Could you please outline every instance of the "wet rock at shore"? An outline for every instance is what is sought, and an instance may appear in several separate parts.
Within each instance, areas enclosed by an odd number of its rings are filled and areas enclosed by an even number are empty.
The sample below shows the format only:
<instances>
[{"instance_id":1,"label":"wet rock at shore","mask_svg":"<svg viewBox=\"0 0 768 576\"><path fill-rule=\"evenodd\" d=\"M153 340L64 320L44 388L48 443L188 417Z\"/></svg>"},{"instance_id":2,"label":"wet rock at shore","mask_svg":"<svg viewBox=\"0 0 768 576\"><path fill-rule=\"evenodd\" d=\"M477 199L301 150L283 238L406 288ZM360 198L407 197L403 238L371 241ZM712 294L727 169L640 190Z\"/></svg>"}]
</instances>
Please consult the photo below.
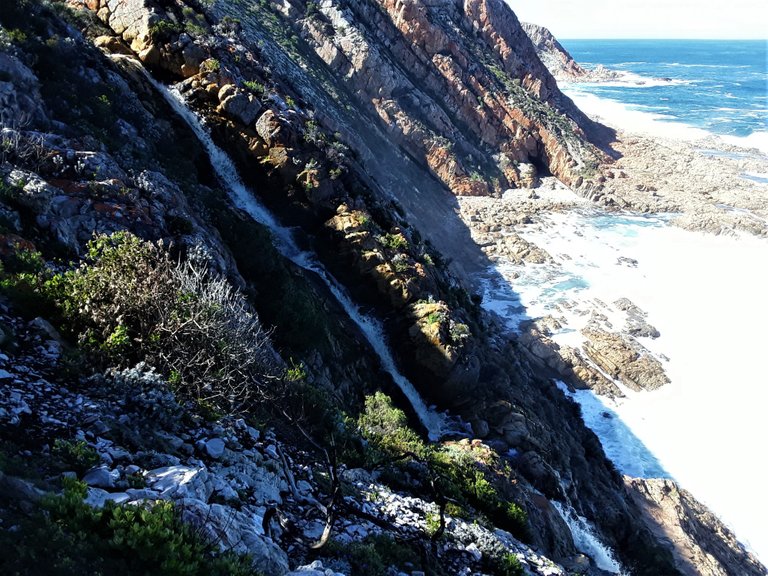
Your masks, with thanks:
<instances>
[{"instance_id":1,"label":"wet rock at shore","mask_svg":"<svg viewBox=\"0 0 768 576\"><path fill-rule=\"evenodd\" d=\"M620 334L610 333L603 330L588 327L581 331L586 340L583 347L586 354L597 366L610 376L619 380L623 384L636 391L657 389L670 382L660 362L632 337Z\"/></svg>"},{"instance_id":2,"label":"wet rock at shore","mask_svg":"<svg viewBox=\"0 0 768 576\"><path fill-rule=\"evenodd\" d=\"M579 350L570 346L559 345L550 337L551 333L548 328L554 319L549 316L522 324L521 333L518 340L529 355L530 359L540 367L552 373L554 377L577 389L590 389L596 393L610 398L623 397L623 394L616 384L606 377L585 359Z\"/></svg>"},{"instance_id":3,"label":"wet rock at shore","mask_svg":"<svg viewBox=\"0 0 768 576\"><path fill-rule=\"evenodd\" d=\"M660 336L660 332L646 321L647 314L635 304L627 298L620 298L614 302L614 306L627 314L626 324L624 330L632 336L639 337L643 337L656 338Z\"/></svg>"}]
</instances>

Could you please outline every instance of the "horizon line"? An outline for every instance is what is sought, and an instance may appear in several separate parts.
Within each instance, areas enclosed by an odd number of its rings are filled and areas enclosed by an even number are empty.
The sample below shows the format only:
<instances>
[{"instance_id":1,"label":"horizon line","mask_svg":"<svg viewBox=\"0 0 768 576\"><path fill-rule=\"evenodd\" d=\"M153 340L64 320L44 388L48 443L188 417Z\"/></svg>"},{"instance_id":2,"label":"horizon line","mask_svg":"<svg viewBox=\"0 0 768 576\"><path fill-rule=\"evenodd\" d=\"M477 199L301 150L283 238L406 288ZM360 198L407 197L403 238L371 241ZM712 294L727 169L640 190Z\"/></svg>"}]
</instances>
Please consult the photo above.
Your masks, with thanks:
<instances>
[{"instance_id":1,"label":"horizon line","mask_svg":"<svg viewBox=\"0 0 768 576\"><path fill-rule=\"evenodd\" d=\"M729 38L685 37L645 37L635 36L613 37L589 37L585 36L577 37L562 37L554 36L558 40L566 41L571 40L655 40L671 40L678 41L682 40L699 41L737 41L764 42L768 45L768 38Z\"/></svg>"}]
</instances>

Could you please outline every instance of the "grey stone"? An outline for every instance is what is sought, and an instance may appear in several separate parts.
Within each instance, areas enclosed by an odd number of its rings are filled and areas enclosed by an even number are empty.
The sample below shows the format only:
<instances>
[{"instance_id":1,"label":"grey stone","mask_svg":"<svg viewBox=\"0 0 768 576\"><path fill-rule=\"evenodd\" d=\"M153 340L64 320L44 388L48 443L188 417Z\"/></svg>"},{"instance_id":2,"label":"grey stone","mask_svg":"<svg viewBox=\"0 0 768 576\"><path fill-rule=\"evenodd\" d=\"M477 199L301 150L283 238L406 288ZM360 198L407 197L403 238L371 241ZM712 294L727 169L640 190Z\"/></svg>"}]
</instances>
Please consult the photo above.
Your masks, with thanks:
<instances>
[{"instance_id":1,"label":"grey stone","mask_svg":"<svg viewBox=\"0 0 768 576\"><path fill-rule=\"evenodd\" d=\"M115 471L111 471L105 467L98 467L86 473L82 480L90 486L101 488L112 488L115 486L115 482L119 477L119 473Z\"/></svg>"},{"instance_id":2,"label":"grey stone","mask_svg":"<svg viewBox=\"0 0 768 576\"><path fill-rule=\"evenodd\" d=\"M219 438L214 438L205 442L205 449L208 455L212 458L217 459L221 458L224 453L225 448L225 444L223 440Z\"/></svg>"},{"instance_id":3,"label":"grey stone","mask_svg":"<svg viewBox=\"0 0 768 576\"><path fill-rule=\"evenodd\" d=\"M130 496L126 493L122 492L118 493L111 493L99 488L89 488L88 493L84 501L87 504L93 507L100 508L104 506L108 502L113 502L117 504L121 504L131 500Z\"/></svg>"},{"instance_id":4,"label":"grey stone","mask_svg":"<svg viewBox=\"0 0 768 576\"><path fill-rule=\"evenodd\" d=\"M210 497L213 488L207 483L209 475L205 468L194 468L178 465L174 465L149 471L145 475L149 487L159 492L165 498L191 498L206 502Z\"/></svg>"},{"instance_id":5,"label":"grey stone","mask_svg":"<svg viewBox=\"0 0 768 576\"><path fill-rule=\"evenodd\" d=\"M219 109L246 125L251 125L255 120L262 108L260 102L251 95L239 89L231 84L223 86L219 91L218 96L220 103Z\"/></svg>"},{"instance_id":6,"label":"grey stone","mask_svg":"<svg viewBox=\"0 0 768 576\"><path fill-rule=\"evenodd\" d=\"M217 504L209 505L196 499L184 499L180 502L183 520L199 528L202 535L219 544L221 548L251 555L254 569L265 574L281 576L288 572L288 563L286 554L270 539L265 536L262 529L262 517L255 508L246 506L239 510Z\"/></svg>"}]
</instances>

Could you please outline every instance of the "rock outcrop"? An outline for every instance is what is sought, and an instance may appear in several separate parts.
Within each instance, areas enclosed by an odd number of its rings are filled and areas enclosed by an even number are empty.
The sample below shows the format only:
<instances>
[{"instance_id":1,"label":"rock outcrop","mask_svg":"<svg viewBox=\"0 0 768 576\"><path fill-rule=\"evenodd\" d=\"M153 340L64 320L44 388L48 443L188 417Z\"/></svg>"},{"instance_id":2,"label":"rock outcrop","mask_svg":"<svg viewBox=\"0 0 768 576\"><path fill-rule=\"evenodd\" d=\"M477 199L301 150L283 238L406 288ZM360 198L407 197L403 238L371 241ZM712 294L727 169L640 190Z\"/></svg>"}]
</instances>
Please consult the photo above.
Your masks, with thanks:
<instances>
[{"instance_id":1,"label":"rock outcrop","mask_svg":"<svg viewBox=\"0 0 768 576\"><path fill-rule=\"evenodd\" d=\"M586 339L584 349L587 355L604 371L635 391L646 390L654 390L669 383L669 379L665 373L660 362L647 350L635 340L621 334L609 333L599 329L587 328L582 331Z\"/></svg>"},{"instance_id":2,"label":"rock outcrop","mask_svg":"<svg viewBox=\"0 0 768 576\"><path fill-rule=\"evenodd\" d=\"M737 541L735 535L715 516L687 491L679 487L674 481L665 479L636 479L624 477L627 490L642 511L643 520L673 554L678 571L687 576L724 576L734 574L749 576L762 576L765 572L765 567Z\"/></svg>"},{"instance_id":3,"label":"rock outcrop","mask_svg":"<svg viewBox=\"0 0 768 576\"><path fill-rule=\"evenodd\" d=\"M583 78L587 74L586 70L579 65L547 28L536 24L524 22L520 24L533 44L539 57L556 79L562 79L571 80Z\"/></svg>"},{"instance_id":4,"label":"rock outcrop","mask_svg":"<svg viewBox=\"0 0 768 576\"><path fill-rule=\"evenodd\" d=\"M521 23L523 28L533 44L538 56L552 74L558 81L573 82L596 82L614 80L621 77L618 72L606 69L601 65L593 69L585 69L578 63L574 59L547 28L533 23Z\"/></svg>"}]
</instances>

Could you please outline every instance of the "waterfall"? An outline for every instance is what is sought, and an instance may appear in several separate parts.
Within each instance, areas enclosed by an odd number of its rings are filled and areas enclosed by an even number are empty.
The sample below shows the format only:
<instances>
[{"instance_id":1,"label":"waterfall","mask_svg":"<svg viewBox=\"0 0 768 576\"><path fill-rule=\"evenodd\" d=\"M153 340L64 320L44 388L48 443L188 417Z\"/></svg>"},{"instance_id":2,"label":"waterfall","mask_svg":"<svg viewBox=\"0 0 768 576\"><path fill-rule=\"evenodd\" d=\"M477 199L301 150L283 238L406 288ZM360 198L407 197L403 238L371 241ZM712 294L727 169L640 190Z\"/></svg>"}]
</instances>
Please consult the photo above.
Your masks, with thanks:
<instances>
[{"instance_id":1,"label":"waterfall","mask_svg":"<svg viewBox=\"0 0 768 576\"><path fill-rule=\"evenodd\" d=\"M210 161L219 179L234 204L272 232L276 247L282 255L304 270L314 273L323 281L353 322L357 325L379 358L382 365L408 400L421 423L428 432L430 440L437 440L442 436L445 426L445 416L428 408L413 385L398 369L386 342L381 324L375 319L362 313L354 303L344 287L331 275L312 253L299 249L289 229L279 224L270 212L260 203L243 182L231 158L214 143L209 133L197 115L188 108L180 92L174 88L169 88L159 83L140 67L145 76L193 131L209 155ZM136 64L135 60L124 57Z\"/></svg>"},{"instance_id":2,"label":"waterfall","mask_svg":"<svg viewBox=\"0 0 768 576\"><path fill-rule=\"evenodd\" d=\"M623 576L627 574L615 558L613 551L601 542L596 535L594 529L587 519L577 514L575 510L569 505L554 501L550 502L569 527L575 545L578 550L592 559L598 568L605 571Z\"/></svg>"}]
</instances>

